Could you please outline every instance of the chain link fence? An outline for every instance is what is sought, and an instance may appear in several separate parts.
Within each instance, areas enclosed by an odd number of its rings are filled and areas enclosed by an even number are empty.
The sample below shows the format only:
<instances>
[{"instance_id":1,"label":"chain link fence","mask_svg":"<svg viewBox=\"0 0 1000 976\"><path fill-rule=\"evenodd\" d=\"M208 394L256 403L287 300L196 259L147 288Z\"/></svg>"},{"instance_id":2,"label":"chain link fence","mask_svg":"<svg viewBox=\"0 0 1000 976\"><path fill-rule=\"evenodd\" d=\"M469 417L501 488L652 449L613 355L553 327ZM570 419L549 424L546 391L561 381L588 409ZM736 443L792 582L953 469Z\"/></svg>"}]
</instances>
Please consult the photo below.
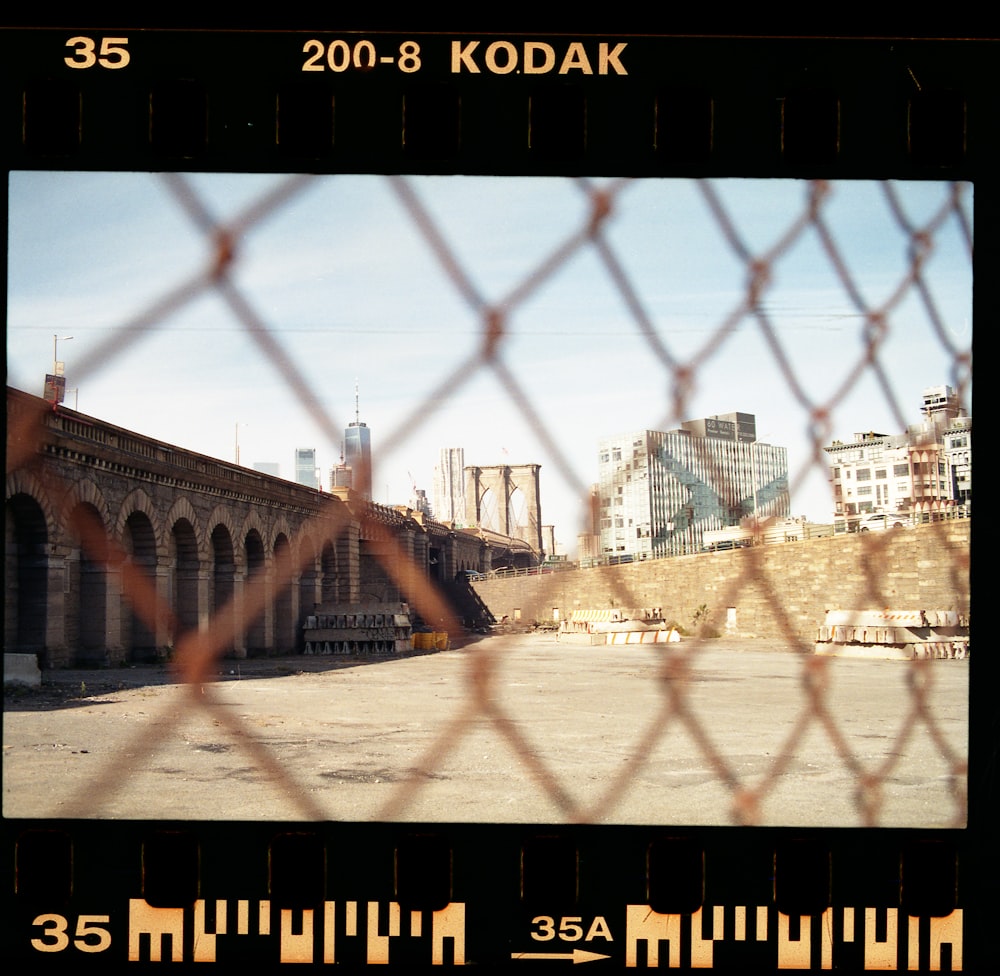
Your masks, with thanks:
<instances>
[{"instance_id":1,"label":"chain link fence","mask_svg":"<svg viewBox=\"0 0 1000 976\"><path fill-rule=\"evenodd\" d=\"M622 213L646 206L656 183L646 182L640 194L632 181L559 180L580 196L579 216L567 226L545 229L546 252L527 267L521 254L504 256L508 285L492 294L479 283L473 258L454 244L449 224L436 210L441 181L430 194L420 178L385 178L407 225L443 275L438 297L451 316L459 305L473 337L461 350L435 349L431 387L399 408L395 427L379 436L379 461L396 453L441 411L460 403L463 389L488 376L501 388L505 412L530 431L547 467L576 500L585 525L591 504L592 458L569 451L562 427L574 418L553 416L551 401L524 379L531 352L518 319L547 298L546 290L568 265L581 261L616 296L622 314L609 328L612 343L635 339L644 371L655 371L664 409L658 429L669 430L696 414L705 390L713 390L713 370L739 343L753 342L757 358L747 368L782 388L782 410L795 415L803 446L788 475L791 498L816 481L827 484L829 465L823 448L859 415L877 411L904 431L916 406L899 390L898 355L918 326L941 365L937 371L967 404L971 393L971 337L949 318L956 299L934 276L941 239L965 266L961 281L971 289L972 219L971 187L933 185L934 206L912 212L905 188L888 183L871 186L883 237L895 251L900 269L893 281L880 280L876 298L862 285L865 225L837 212L839 187L822 182L782 184L784 224L765 241L745 192L731 194L727 182L694 181L686 189L698 201L714 242L712 257L730 277L723 311L691 336L659 320L659 295L646 295L650 277L633 274L637 247L615 230ZM692 637L664 650L654 683L656 703L613 777L585 800L533 746L531 732L496 692L512 637L497 635L476 644L464 658L464 700L378 815L383 819L405 819L448 755L486 726L512 749L525 775L569 822L598 822L614 816L615 803L653 750L683 733L695 743L705 768L726 788L732 823L760 823L760 804L780 782L807 732L817 730L832 743L853 781L858 824L881 823L881 788L912 736L930 737L950 787L952 824L966 823L966 749L955 747L934 708L935 661L908 662L910 710L891 750L873 762L862 755L841 726L829 698L831 659L813 655L790 628L777 639L798 654L800 708L792 732L783 736L764 776L746 777L736 759L723 753L688 691L707 641ZM188 277L148 281L149 303L73 364L73 379L82 386L156 332L168 333L192 305L212 297L331 445L340 445L343 427L327 408L328 398L241 275L241 265L258 244L254 237L309 192L318 177L281 177L231 219L220 220L208 184L176 173L161 177L181 216L198 228L208 254ZM182 709L163 716L158 737L138 735L123 746L130 768L139 768L193 716L204 714L239 739L254 765L284 789L307 820L331 817L310 786L288 772L278 751L220 700L211 677L237 626L233 607L225 607L201 630L185 633L175 647L175 673L188 690ZM840 360L830 364L822 383L798 357L810 341L783 328L796 297L783 291L801 270L804 251L808 265L839 291L830 301L851 322ZM456 640L463 630L439 591L399 548L387 548L383 567L425 619L441 620ZM76 802L76 815L99 814L101 797L121 787L121 755L108 762ZM123 574L124 596L149 626L164 612L147 577L136 572ZM26 464L33 453L33 416L9 433L8 471ZM119 540L98 538L100 526L82 526L83 543L114 565L129 564ZM878 581L888 550L875 544L866 551L872 605L878 605ZM264 607L267 591L262 579L248 582L242 610L247 620ZM736 588L758 585L762 555L754 548ZM305 567L292 556L277 566L278 582L295 580ZM953 571L958 589L967 586L968 552L955 553ZM618 605L637 605L624 582L618 581ZM606 384L600 361L593 362L591 380ZM496 190L500 199L517 181L505 181ZM619 396L628 395L628 376L619 378ZM336 229L337 212L321 215ZM684 248L685 228L672 228ZM971 309L971 293L956 300Z\"/></svg>"}]
</instances>

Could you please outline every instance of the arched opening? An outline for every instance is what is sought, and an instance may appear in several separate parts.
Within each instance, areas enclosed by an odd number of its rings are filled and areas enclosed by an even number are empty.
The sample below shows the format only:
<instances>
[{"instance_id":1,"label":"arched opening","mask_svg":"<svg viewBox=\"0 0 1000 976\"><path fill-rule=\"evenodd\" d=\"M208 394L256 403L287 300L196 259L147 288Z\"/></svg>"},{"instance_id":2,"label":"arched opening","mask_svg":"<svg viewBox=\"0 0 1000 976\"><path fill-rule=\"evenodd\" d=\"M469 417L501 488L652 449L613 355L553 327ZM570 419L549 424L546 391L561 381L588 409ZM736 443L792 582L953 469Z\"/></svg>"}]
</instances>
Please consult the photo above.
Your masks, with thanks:
<instances>
[{"instance_id":1,"label":"arched opening","mask_svg":"<svg viewBox=\"0 0 1000 976\"><path fill-rule=\"evenodd\" d=\"M151 600L123 595L122 617L123 629L123 645L130 660L147 661L156 659L155 606ZM123 542L131 563L146 578L149 585L149 592L153 591L157 561L154 532L148 516L142 512L133 512L126 521Z\"/></svg>"},{"instance_id":2,"label":"arched opening","mask_svg":"<svg viewBox=\"0 0 1000 976\"><path fill-rule=\"evenodd\" d=\"M5 583L5 629L6 645L10 650L24 653L41 652L45 650L48 591L47 532L43 510L31 496L19 492L8 500L6 508L6 541L7 553Z\"/></svg>"},{"instance_id":3,"label":"arched opening","mask_svg":"<svg viewBox=\"0 0 1000 976\"><path fill-rule=\"evenodd\" d=\"M518 487L514 487L510 493L507 506L508 516L508 536L515 538L530 540L530 518L525 493Z\"/></svg>"},{"instance_id":4,"label":"arched opening","mask_svg":"<svg viewBox=\"0 0 1000 976\"><path fill-rule=\"evenodd\" d=\"M265 547L257 530L251 530L247 535L244 543L247 569L244 593L244 607L247 608L247 599L254 588L263 583L263 577L266 567ZM246 647L248 655L264 655L267 649L266 641L264 601L258 600L256 604L260 608L254 613L248 613L245 608L245 619Z\"/></svg>"},{"instance_id":5,"label":"arched opening","mask_svg":"<svg viewBox=\"0 0 1000 976\"><path fill-rule=\"evenodd\" d=\"M479 524L481 528L496 532L503 532L498 494L491 488L487 488L480 497L479 512Z\"/></svg>"},{"instance_id":6,"label":"arched opening","mask_svg":"<svg viewBox=\"0 0 1000 976\"><path fill-rule=\"evenodd\" d=\"M442 563L444 556L443 551L440 547L430 546L428 552L428 562L427 560L429 578L439 582L442 578Z\"/></svg>"}]
</instances>

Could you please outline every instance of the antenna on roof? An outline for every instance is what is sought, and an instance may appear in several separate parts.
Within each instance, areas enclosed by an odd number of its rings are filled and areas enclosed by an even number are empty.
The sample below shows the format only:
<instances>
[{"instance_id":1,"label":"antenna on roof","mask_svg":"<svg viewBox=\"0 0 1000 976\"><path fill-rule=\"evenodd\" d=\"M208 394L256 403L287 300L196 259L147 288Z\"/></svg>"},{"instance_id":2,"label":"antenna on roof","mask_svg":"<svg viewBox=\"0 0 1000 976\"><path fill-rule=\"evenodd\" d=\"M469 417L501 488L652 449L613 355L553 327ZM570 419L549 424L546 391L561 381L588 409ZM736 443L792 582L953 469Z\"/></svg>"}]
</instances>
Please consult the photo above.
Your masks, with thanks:
<instances>
[{"instance_id":1,"label":"antenna on roof","mask_svg":"<svg viewBox=\"0 0 1000 976\"><path fill-rule=\"evenodd\" d=\"M356 424L360 424L359 403L359 385L356 377L355 391L356 411Z\"/></svg>"}]
</instances>

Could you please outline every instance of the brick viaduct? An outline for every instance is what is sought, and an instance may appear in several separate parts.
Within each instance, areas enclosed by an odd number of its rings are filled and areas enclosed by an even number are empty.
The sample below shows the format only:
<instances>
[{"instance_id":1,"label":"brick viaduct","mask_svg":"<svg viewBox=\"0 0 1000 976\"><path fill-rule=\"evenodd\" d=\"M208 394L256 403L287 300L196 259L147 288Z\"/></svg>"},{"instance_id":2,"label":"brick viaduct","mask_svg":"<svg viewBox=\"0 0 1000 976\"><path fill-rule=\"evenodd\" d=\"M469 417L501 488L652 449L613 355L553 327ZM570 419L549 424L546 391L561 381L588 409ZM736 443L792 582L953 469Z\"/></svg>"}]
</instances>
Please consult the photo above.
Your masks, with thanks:
<instances>
[{"instance_id":1,"label":"brick viaduct","mask_svg":"<svg viewBox=\"0 0 1000 976\"><path fill-rule=\"evenodd\" d=\"M348 492L330 494L187 451L8 389L6 509L5 650L37 653L43 667L108 663L165 658L181 633L206 624L219 609L231 604L236 621L230 654L237 656L290 653L300 648L301 621L318 604L349 604L406 600L385 569L385 554L403 552L428 580L452 581L459 570L489 571L500 557L522 564L538 557L527 545L426 520L412 510L366 503ZM168 614L138 615L123 594L123 574L137 570L143 574ZM264 575L264 612L246 613L243 598L249 582ZM280 585L279 566L291 566L291 585Z\"/></svg>"},{"instance_id":2,"label":"brick viaduct","mask_svg":"<svg viewBox=\"0 0 1000 976\"><path fill-rule=\"evenodd\" d=\"M43 667L115 663L165 657L182 631L203 627L216 610L230 602L238 619L229 653L236 656L290 653L300 649L301 621L318 604L406 600L384 569L385 553L403 551L425 578L447 585L462 568L487 572L513 553L522 566L538 555L519 542L485 532L469 533L421 518L408 509L380 506L307 488L178 448L68 410L55 412L40 399L8 389L8 460L6 520L5 649L36 652ZM625 565L483 581L474 588L495 616L526 622L568 618L574 610L662 606L664 615L687 627L700 607L718 630L745 637L788 636L811 644L826 609L885 607L970 610L970 521L954 520L904 530L833 537ZM151 581L160 603L172 611L147 627L122 596L122 573L137 568ZM98 558L80 543L81 529L97 523L122 558ZM243 595L248 583L263 574L266 590L264 613L244 619ZM276 566L284 560L294 567L290 586L275 586Z\"/></svg>"}]
</instances>

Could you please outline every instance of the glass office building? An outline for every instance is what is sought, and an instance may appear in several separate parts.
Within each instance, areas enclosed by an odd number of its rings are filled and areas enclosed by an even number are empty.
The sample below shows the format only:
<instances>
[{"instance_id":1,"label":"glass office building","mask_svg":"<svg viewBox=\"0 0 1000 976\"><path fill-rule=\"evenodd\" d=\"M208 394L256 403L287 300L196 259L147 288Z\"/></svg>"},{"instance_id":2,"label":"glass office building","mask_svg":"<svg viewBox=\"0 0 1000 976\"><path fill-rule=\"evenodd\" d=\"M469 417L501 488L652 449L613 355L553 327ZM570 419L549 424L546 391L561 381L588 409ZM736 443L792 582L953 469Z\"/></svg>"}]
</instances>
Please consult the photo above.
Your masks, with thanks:
<instances>
[{"instance_id":1,"label":"glass office building","mask_svg":"<svg viewBox=\"0 0 1000 976\"><path fill-rule=\"evenodd\" d=\"M754 415L740 413L716 416L683 423L679 429L670 432L643 430L621 434L599 442L599 482L598 486L600 553L601 557L627 557L636 560L703 551L703 532L740 524L742 518L788 517L790 505L786 448L756 442Z\"/></svg>"}]
</instances>

